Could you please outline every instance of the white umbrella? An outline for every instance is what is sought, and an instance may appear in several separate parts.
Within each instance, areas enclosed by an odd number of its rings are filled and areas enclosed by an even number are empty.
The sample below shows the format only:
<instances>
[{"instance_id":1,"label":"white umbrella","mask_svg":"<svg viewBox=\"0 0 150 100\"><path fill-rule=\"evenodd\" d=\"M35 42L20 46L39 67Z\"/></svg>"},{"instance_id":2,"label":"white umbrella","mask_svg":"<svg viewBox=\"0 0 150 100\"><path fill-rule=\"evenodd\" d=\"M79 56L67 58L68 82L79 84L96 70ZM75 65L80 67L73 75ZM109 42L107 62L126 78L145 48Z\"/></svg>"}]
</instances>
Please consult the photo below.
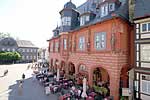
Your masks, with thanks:
<instances>
[{"instance_id":1,"label":"white umbrella","mask_svg":"<svg viewBox=\"0 0 150 100\"><path fill-rule=\"evenodd\" d=\"M83 91L81 96L84 98L85 97L87 97L86 90L86 78L83 78Z\"/></svg>"},{"instance_id":2,"label":"white umbrella","mask_svg":"<svg viewBox=\"0 0 150 100\"><path fill-rule=\"evenodd\" d=\"M59 67L57 70L57 74L56 81L59 81L60 74L59 71Z\"/></svg>"}]
</instances>

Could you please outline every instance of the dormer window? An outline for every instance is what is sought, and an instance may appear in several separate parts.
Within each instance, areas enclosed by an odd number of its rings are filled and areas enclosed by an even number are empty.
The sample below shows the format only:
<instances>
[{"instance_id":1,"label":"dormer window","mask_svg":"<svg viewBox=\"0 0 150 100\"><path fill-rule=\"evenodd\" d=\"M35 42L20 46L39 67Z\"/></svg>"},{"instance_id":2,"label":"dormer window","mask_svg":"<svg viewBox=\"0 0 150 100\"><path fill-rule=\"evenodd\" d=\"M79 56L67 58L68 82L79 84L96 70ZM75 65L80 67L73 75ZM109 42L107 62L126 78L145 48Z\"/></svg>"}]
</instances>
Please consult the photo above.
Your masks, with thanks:
<instances>
[{"instance_id":1,"label":"dormer window","mask_svg":"<svg viewBox=\"0 0 150 100\"><path fill-rule=\"evenodd\" d=\"M107 3L102 6L101 7L101 17L103 17L107 15L108 15L108 3Z\"/></svg>"},{"instance_id":2,"label":"dormer window","mask_svg":"<svg viewBox=\"0 0 150 100\"><path fill-rule=\"evenodd\" d=\"M115 6L114 3L110 3L109 6L109 11L114 11L115 10Z\"/></svg>"},{"instance_id":3,"label":"dormer window","mask_svg":"<svg viewBox=\"0 0 150 100\"><path fill-rule=\"evenodd\" d=\"M80 26L85 25L85 23L89 21L90 19L89 15L83 15L85 16L81 16L80 21Z\"/></svg>"},{"instance_id":4,"label":"dormer window","mask_svg":"<svg viewBox=\"0 0 150 100\"><path fill-rule=\"evenodd\" d=\"M62 26L71 26L71 17L67 16L66 17L62 17Z\"/></svg>"}]
</instances>

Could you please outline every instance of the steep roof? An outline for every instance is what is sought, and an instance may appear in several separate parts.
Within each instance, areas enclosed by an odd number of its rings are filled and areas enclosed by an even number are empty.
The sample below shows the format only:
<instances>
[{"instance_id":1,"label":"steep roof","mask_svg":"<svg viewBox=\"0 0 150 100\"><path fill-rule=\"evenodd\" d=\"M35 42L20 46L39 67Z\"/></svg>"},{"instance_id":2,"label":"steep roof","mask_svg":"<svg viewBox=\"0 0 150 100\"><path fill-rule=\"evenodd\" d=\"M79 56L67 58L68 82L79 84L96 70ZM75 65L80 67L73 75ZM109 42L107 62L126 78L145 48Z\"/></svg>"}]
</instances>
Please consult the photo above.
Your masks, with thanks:
<instances>
[{"instance_id":1,"label":"steep roof","mask_svg":"<svg viewBox=\"0 0 150 100\"><path fill-rule=\"evenodd\" d=\"M93 24L94 24L108 20L109 20L113 18L112 13L116 16L114 17L119 17L123 19L128 21L129 20L128 9L128 1L124 0L120 2L122 3L121 4L115 11L110 13L106 16L102 17L98 16L92 20L88 23L82 26L78 26L73 30L70 31L74 31L84 27L89 26ZM89 8L93 6L90 5L93 3L92 0L89 0L77 8L77 9L80 13L81 14L85 12L85 11L89 11L93 8ZM95 15L99 15L99 12L94 11L93 12L97 14ZM87 8L87 10L84 9Z\"/></svg>"},{"instance_id":2,"label":"steep roof","mask_svg":"<svg viewBox=\"0 0 150 100\"><path fill-rule=\"evenodd\" d=\"M37 48L31 41L23 40L16 40L18 47L30 47Z\"/></svg>"},{"instance_id":3,"label":"steep roof","mask_svg":"<svg viewBox=\"0 0 150 100\"><path fill-rule=\"evenodd\" d=\"M141 18L145 17L150 16L150 0L135 0L135 8L134 15L134 19Z\"/></svg>"}]
</instances>

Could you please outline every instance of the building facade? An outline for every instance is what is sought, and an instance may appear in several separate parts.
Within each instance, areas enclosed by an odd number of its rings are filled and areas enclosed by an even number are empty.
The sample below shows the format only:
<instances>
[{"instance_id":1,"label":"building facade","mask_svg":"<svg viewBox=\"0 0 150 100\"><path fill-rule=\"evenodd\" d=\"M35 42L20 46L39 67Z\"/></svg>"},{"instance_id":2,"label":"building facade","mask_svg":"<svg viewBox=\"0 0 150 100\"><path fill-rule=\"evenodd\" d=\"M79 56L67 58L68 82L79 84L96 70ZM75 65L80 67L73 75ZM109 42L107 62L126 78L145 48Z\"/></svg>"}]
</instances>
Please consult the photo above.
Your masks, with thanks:
<instances>
[{"instance_id":1,"label":"building facade","mask_svg":"<svg viewBox=\"0 0 150 100\"><path fill-rule=\"evenodd\" d=\"M78 83L82 83L82 77L86 77L88 81L88 85L92 87L95 83L96 85L98 81L109 83L110 95L114 97L114 100L118 100L121 93L120 89L124 88L128 88L128 70L132 68L134 63L133 52L133 28L130 24L128 20L128 0L88 0L83 4L77 8L71 1L65 4L63 10L60 11L61 19L61 26L53 30L54 34L52 38L49 40L50 64L50 69L56 70L58 68L65 71L66 74L76 77Z\"/></svg>"},{"instance_id":2,"label":"building facade","mask_svg":"<svg viewBox=\"0 0 150 100\"><path fill-rule=\"evenodd\" d=\"M38 47L35 47L30 41L24 40L16 40L10 37L5 37L7 38L1 38L0 41L0 51L16 51L20 53L22 58L19 62L28 62L37 61L38 51Z\"/></svg>"},{"instance_id":3,"label":"building facade","mask_svg":"<svg viewBox=\"0 0 150 100\"><path fill-rule=\"evenodd\" d=\"M144 1L140 0L136 0L135 3L134 21L135 25L134 29L135 31L135 55L136 53L135 62L136 66L135 67L135 79L134 83L135 89L135 97L136 99L139 98L143 100L149 100L150 98L150 10L149 10L150 8L149 3L150 5L150 0L146 0Z\"/></svg>"}]
</instances>

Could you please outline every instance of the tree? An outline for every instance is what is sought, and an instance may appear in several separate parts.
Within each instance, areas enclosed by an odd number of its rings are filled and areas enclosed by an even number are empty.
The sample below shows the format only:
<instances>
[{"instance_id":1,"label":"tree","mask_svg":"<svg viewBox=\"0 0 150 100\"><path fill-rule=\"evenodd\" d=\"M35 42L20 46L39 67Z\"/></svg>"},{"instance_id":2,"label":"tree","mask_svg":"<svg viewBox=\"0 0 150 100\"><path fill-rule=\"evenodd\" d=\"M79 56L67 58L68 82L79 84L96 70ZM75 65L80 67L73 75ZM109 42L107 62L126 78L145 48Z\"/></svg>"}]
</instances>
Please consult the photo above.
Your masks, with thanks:
<instances>
[{"instance_id":1,"label":"tree","mask_svg":"<svg viewBox=\"0 0 150 100\"><path fill-rule=\"evenodd\" d=\"M0 38L11 37L10 34L11 33L8 33L0 32Z\"/></svg>"},{"instance_id":2,"label":"tree","mask_svg":"<svg viewBox=\"0 0 150 100\"><path fill-rule=\"evenodd\" d=\"M3 63L12 63L16 62L16 61L21 59L21 55L17 52L6 52L2 51L1 53L0 51L0 62Z\"/></svg>"}]
</instances>

